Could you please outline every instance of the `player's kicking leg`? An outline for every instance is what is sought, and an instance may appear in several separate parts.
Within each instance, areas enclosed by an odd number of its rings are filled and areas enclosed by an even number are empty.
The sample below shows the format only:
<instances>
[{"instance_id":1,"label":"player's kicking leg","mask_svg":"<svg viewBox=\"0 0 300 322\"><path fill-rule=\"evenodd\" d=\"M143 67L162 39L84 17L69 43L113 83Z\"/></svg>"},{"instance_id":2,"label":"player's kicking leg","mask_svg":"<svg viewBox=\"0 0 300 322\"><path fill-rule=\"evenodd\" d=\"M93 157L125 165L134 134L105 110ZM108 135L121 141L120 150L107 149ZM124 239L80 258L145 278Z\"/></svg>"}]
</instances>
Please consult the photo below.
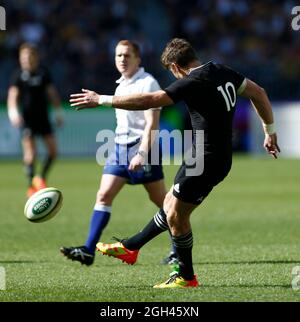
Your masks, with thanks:
<instances>
[{"instance_id":1,"label":"player's kicking leg","mask_svg":"<svg viewBox=\"0 0 300 322\"><path fill-rule=\"evenodd\" d=\"M179 260L179 272L174 275L165 282L155 285L155 288L178 288L195 287L199 285L193 271L192 260L192 251L193 239L189 219L191 213L196 207L196 205L185 203L181 201L169 193L166 198L167 202L165 203L164 208L168 213L168 220L164 210L160 209L153 218L143 230L129 239L119 241L119 243L111 244L98 243L96 247L102 253L119 259L129 264L134 264L136 261L138 253L141 247L164 231L168 230L170 225L173 243L174 243Z\"/></svg>"},{"instance_id":2,"label":"player's kicking leg","mask_svg":"<svg viewBox=\"0 0 300 322\"><path fill-rule=\"evenodd\" d=\"M105 255L111 256L121 260L128 264L135 264L138 254L140 248L155 237L164 231L168 229L168 225L166 215L163 209L160 209L150 221L144 228L144 229L135 235L130 238L121 240L117 243L110 244L98 242L96 246L98 251L102 252Z\"/></svg>"}]
</instances>

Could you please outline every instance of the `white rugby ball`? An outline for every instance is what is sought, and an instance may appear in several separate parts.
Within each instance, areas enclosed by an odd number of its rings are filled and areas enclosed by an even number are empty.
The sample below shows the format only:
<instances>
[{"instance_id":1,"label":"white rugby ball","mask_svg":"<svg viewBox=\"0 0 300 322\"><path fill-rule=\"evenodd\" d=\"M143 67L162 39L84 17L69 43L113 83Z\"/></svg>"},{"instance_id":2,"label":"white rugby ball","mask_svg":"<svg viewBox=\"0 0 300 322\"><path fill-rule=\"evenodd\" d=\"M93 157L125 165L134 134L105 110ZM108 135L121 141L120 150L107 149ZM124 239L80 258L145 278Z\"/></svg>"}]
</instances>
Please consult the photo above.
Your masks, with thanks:
<instances>
[{"instance_id":1,"label":"white rugby ball","mask_svg":"<svg viewBox=\"0 0 300 322\"><path fill-rule=\"evenodd\" d=\"M60 209L62 205L63 197L61 191L53 187L42 189L33 194L28 200L25 204L24 213L27 219L32 222L38 223L43 222L49 220L55 216Z\"/></svg>"}]
</instances>

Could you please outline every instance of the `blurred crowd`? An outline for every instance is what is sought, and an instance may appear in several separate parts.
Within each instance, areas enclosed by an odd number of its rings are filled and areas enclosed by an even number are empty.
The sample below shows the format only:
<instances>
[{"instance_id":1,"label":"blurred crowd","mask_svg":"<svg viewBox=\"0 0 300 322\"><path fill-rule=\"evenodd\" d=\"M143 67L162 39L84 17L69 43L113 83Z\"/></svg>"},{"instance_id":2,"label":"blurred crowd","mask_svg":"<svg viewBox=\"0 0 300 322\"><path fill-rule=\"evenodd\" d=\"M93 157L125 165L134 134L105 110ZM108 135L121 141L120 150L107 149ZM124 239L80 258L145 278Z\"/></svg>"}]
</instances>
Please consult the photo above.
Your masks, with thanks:
<instances>
[{"instance_id":1,"label":"blurred crowd","mask_svg":"<svg viewBox=\"0 0 300 322\"><path fill-rule=\"evenodd\" d=\"M20 44L25 41L37 44L43 60L50 71L64 99L71 93L83 87L102 90L109 94L113 93L115 86L114 80L118 78L114 65L114 47L118 40L127 38L138 42L141 46L145 67L165 85L165 72L160 65L160 51L164 44L159 49L152 40L160 35L149 35L149 28L145 28L144 23L149 23L149 19L144 22L142 2L137 0L8 0L1 2L7 13L7 30L0 33L0 101L5 101L10 72L17 66L17 51ZM300 31L297 32L291 29L292 7L296 5L296 1L256 0L151 0L151 4L156 3L155 10L160 10L165 17L165 21L157 21L154 10L152 24L161 24L163 29L168 24L169 37L185 37L194 45L203 61L214 60L231 65L255 80L267 89L272 99L300 99Z\"/></svg>"},{"instance_id":2,"label":"blurred crowd","mask_svg":"<svg viewBox=\"0 0 300 322\"><path fill-rule=\"evenodd\" d=\"M7 30L0 34L0 56L1 78L0 82L5 85L10 70L17 65L18 49L21 42L29 42L37 45L43 62L50 70L62 96L66 99L70 93L83 87L113 91L116 86L115 81L119 76L115 70L114 63L114 49L117 42L121 39L135 39L141 46L145 59L151 56L151 44L144 35L138 21L134 15L135 1L117 0L16 0L4 1L7 16ZM3 100L3 92L1 92L1 100Z\"/></svg>"},{"instance_id":3,"label":"blurred crowd","mask_svg":"<svg viewBox=\"0 0 300 322\"><path fill-rule=\"evenodd\" d=\"M164 0L173 24L174 35L188 38L195 46L204 59L212 58L235 67L249 77L252 77L268 89L272 97L279 99L300 99L300 31L296 32L291 27L292 16L291 12L293 7L297 5L297 1L267 0L215 0L211 1L193 0L186 2L179 0Z\"/></svg>"}]
</instances>

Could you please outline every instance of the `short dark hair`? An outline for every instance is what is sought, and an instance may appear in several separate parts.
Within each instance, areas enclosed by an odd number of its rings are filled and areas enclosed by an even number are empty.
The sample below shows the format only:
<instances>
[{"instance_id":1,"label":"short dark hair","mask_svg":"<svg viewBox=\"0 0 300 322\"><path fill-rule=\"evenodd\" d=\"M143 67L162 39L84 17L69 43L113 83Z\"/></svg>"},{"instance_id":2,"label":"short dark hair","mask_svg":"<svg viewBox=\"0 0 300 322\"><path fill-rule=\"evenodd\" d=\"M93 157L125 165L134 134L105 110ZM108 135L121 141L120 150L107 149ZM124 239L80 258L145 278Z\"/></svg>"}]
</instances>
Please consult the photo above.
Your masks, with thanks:
<instances>
[{"instance_id":1,"label":"short dark hair","mask_svg":"<svg viewBox=\"0 0 300 322\"><path fill-rule=\"evenodd\" d=\"M170 41L167 44L161 56L161 62L166 69L169 69L170 65L173 63L179 64L178 65L183 68L187 67L190 63L198 59L197 53L191 45L187 40L178 38L175 38Z\"/></svg>"},{"instance_id":2,"label":"short dark hair","mask_svg":"<svg viewBox=\"0 0 300 322\"><path fill-rule=\"evenodd\" d=\"M29 50L35 54L38 54L38 50L36 46L36 45L29 43L24 43L22 44L21 44L19 48L19 52L22 52L20 51L27 49L25 50Z\"/></svg>"},{"instance_id":3,"label":"short dark hair","mask_svg":"<svg viewBox=\"0 0 300 322\"><path fill-rule=\"evenodd\" d=\"M128 46L132 48L134 53L136 57L141 57L141 53L139 45L135 42L134 41L126 40L120 40L117 45L117 46L121 45L126 46Z\"/></svg>"}]
</instances>

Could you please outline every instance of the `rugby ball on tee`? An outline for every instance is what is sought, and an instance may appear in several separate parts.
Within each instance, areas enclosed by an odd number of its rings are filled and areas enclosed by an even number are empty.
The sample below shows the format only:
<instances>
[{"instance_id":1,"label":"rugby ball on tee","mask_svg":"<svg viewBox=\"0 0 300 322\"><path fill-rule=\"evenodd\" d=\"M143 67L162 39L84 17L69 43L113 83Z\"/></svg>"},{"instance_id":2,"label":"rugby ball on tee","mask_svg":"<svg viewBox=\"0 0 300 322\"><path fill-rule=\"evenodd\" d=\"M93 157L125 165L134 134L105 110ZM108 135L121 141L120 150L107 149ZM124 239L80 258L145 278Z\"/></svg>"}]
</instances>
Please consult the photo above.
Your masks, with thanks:
<instances>
[{"instance_id":1,"label":"rugby ball on tee","mask_svg":"<svg viewBox=\"0 0 300 322\"><path fill-rule=\"evenodd\" d=\"M42 189L33 194L28 200L25 205L24 212L27 219L32 222L38 223L50 220L52 218L57 214L60 209L62 205L63 197L61 191L53 187Z\"/></svg>"}]
</instances>

